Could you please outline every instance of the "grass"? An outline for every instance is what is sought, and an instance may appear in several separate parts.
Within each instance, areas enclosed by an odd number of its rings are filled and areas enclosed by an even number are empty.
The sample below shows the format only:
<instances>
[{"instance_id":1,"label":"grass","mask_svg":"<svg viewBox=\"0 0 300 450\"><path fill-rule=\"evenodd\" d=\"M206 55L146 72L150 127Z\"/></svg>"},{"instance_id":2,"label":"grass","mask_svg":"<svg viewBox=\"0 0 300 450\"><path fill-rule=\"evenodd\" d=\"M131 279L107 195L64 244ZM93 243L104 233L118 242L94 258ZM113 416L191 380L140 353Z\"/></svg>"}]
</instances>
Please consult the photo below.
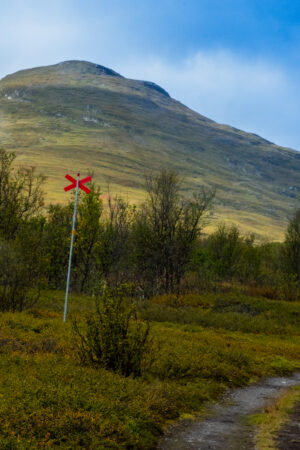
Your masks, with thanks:
<instances>
[{"instance_id":1,"label":"grass","mask_svg":"<svg viewBox=\"0 0 300 450\"><path fill-rule=\"evenodd\" d=\"M81 67L54 66L24 71L0 80L0 138L4 148L17 152L19 165L36 165L48 178L46 186L46 202L65 202L66 195L63 190L65 172L76 172L80 169L83 174L92 169L104 192L109 181L111 191L120 193L132 202L138 203L144 200L143 173L168 168L176 169L185 179L184 190L187 194L203 185L214 186L217 190L214 212L214 219L224 218L239 225L244 233L254 231L261 236L282 240L288 216L297 206L297 193L300 188L297 169L299 165L296 152L278 147L258 137L224 125L217 124L190 110L180 103L144 86L142 82L123 78L95 74L90 66L81 63ZM86 121L86 117L96 121Z\"/></svg>"},{"instance_id":2,"label":"grass","mask_svg":"<svg viewBox=\"0 0 300 450\"><path fill-rule=\"evenodd\" d=\"M0 445L3 449L33 449L59 446L66 449L83 448L107 449L112 448L153 449L160 434L168 423L181 417L198 414L202 411L206 401L214 400L228 387L245 385L262 376L288 373L300 367L300 344L299 329L295 322L295 314L300 311L300 303L286 303L246 297L232 293L225 296L221 302L218 296L210 295L198 296L192 295L181 298L179 307L170 306L169 298L156 298L141 305L142 315L151 319L156 358L151 367L141 378L125 378L108 371L79 366L71 323L74 316L80 322L85 312L93 310L93 300L87 296L70 295L69 312L66 324L62 322L64 292L46 291L34 309L20 313L1 313L0 320ZM252 331L253 318L261 315L263 321ZM199 310L210 312L204 321ZM280 311L281 317L281 327L275 317Z\"/></svg>"},{"instance_id":3,"label":"grass","mask_svg":"<svg viewBox=\"0 0 300 450\"><path fill-rule=\"evenodd\" d=\"M256 447L257 450L275 450L278 448L275 441L277 433L283 425L287 422L289 415L292 411L294 405L300 401L300 385L285 390L279 398L272 404L266 407L263 413L253 415L248 418L248 423L254 426L255 434L254 438Z\"/></svg>"},{"instance_id":4,"label":"grass","mask_svg":"<svg viewBox=\"0 0 300 450\"><path fill-rule=\"evenodd\" d=\"M288 303L283 301L271 300L249 296L237 292L235 293L207 294L199 295L192 294L183 296L176 300L176 298L171 296L166 296L156 297L144 307L143 313L144 317L152 321L169 322L205 327L235 331L246 333L270 335L287 335L300 336L299 320L300 316L300 304L297 302Z\"/></svg>"}]
</instances>

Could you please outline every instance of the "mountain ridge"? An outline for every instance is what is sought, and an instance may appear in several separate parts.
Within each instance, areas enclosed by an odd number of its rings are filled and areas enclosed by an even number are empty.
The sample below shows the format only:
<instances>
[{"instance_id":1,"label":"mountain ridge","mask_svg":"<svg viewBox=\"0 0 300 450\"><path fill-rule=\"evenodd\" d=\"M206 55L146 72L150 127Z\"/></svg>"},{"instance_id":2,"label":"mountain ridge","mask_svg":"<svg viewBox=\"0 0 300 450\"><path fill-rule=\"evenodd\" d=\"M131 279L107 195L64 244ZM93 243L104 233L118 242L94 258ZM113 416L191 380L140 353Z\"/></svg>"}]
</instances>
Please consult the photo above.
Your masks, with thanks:
<instances>
[{"instance_id":1,"label":"mountain ridge","mask_svg":"<svg viewBox=\"0 0 300 450\"><path fill-rule=\"evenodd\" d=\"M48 175L47 201L63 201L63 178L65 170L94 170L96 178L102 185L109 181L113 190L126 195L128 199L139 202L143 199L142 186L142 174L150 170L155 172L162 168L174 168L185 178L183 189L186 194L204 185L216 187L217 191L215 218L238 224L245 232L254 231L261 236L268 235L267 229L272 230L275 238L281 239L288 216L294 210L299 199L300 186L298 174L300 167L300 154L295 150L279 146L253 133L248 133L228 125L218 123L192 110L173 98L161 87L149 81L127 79L113 70L98 64L75 60L24 70L8 75L0 80L0 145L17 153L19 163L34 165Z\"/></svg>"}]
</instances>

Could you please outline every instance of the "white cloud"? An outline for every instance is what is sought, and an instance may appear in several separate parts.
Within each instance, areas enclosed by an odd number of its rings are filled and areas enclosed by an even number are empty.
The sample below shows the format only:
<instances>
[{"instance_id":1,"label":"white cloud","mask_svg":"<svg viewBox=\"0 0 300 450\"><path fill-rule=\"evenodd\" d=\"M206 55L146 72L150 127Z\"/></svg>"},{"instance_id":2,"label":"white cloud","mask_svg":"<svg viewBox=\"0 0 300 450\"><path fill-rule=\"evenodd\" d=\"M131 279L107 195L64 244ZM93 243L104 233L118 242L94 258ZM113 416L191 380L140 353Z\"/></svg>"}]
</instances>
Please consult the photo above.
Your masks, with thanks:
<instances>
[{"instance_id":1,"label":"white cloud","mask_svg":"<svg viewBox=\"0 0 300 450\"><path fill-rule=\"evenodd\" d=\"M73 17L71 19L67 12L67 3L54 0L40 9L38 2L31 0L24 2L17 0L11 0L5 5L1 5L2 9L0 19L0 49L1 53L0 70L0 77L12 72L26 68L45 64L56 63L76 47L82 37L82 29L79 22Z\"/></svg>"},{"instance_id":2,"label":"white cloud","mask_svg":"<svg viewBox=\"0 0 300 450\"><path fill-rule=\"evenodd\" d=\"M170 62L156 57L132 59L127 62L118 64L117 70L129 77L150 80L156 82L169 91L170 95L200 113L221 123L226 123L239 128L256 133L281 145L294 147L300 149L300 139L298 133L298 119L300 112L300 94L298 85L290 74L281 66L273 62L244 58L227 51L215 51L207 52L201 51L182 61Z\"/></svg>"},{"instance_id":3,"label":"white cloud","mask_svg":"<svg viewBox=\"0 0 300 450\"><path fill-rule=\"evenodd\" d=\"M106 65L128 77L153 81L165 88L172 96L196 111L214 120L256 133L279 144L300 149L300 140L298 120L300 113L300 88L297 78L283 66L273 61L244 57L228 50L200 51L187 58L170 61L160 55L150 57L143 53L135 33L127 26L122 13L107 9L94 17L90 14L84 15L77 11L72 0L53 0L42 4L37 0L3 0L0 21L0 77L24 68L51 64L70 59L83 59Z\"/></svg>"}]
</instances>

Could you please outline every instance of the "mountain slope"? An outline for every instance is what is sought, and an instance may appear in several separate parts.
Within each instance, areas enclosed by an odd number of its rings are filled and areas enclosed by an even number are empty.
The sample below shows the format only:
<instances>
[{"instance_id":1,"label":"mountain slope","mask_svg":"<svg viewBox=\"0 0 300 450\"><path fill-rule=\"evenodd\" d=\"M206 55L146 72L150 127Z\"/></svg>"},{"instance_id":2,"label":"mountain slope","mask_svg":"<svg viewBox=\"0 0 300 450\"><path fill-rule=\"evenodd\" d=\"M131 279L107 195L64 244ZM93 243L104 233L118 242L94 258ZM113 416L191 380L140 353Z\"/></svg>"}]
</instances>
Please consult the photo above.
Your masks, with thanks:
<instances>
[{"instance_id":1,"label":"mountain slope","mask_svg":"<svg viewBox=\"0 0 300 450\"><path fill-rule=\"evenodd\" d=\"M138 201L142 199L143 173L151 170L156 171L164 167L177 169L185 179L184 188L189 191L203 185L214 185L217 189L215 212L217 218L238 223L244 231L255 231L259 234L277 238L282 236L288 216L298 204L300 188L299 172L300 166L300 153L277 146L256 135L244 132L228 126L218 124L191 110L169 96L165 90L153 83L127 79L107 68L83 61L68 61L56 65L24 70L3 78L0 82L0 145L17 153L19 164L35 165L48 176L47 201L64 201L66 195L63 190L65 172L76 173L79 169L84 176L90 168L94 171L96 181L102 185L104 191L109 181L111 191L120 192L131 200Z\"/></svg>"}]
</instances>

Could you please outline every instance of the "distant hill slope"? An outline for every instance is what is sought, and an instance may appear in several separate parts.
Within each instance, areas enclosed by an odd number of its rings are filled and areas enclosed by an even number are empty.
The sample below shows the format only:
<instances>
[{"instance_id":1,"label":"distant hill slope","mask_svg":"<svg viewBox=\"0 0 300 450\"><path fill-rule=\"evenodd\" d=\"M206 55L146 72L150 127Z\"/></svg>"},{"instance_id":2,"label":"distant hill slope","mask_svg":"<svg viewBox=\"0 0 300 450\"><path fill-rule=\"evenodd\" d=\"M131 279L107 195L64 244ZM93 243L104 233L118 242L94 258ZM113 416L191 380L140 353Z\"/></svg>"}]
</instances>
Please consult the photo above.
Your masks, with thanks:
<instances>
[{"instance_id":1,"label":"distant hill slope","mask_svg":"<svg viewBox=\"0 0 300 450\"><path fill-rule=\"evenodd\" d=\"M271 238L281 238L288 216L299 203L300 181L300 153L289 149L280 147L258 136L210 120L171 98L165 90L153 83L128 79L105 67L82 61L67 61L56 65L25 70L7 76L0 81L0 145L17 153L19 164L34 165L48 176L47 201L65 201L67 194L63 190L65 173L81 171L84 176L90 168L94 171L96 181L102 185L104 191L109 181L112 192L120 192L133 201L141 201L143 173L151 170L156 171L162 168L174 168L185 178L184 187L186 191L195 190L201 185L214 185L217 189L214 217L239 224L244 231L253 231Z\"/></svg>"}]
</instances>

